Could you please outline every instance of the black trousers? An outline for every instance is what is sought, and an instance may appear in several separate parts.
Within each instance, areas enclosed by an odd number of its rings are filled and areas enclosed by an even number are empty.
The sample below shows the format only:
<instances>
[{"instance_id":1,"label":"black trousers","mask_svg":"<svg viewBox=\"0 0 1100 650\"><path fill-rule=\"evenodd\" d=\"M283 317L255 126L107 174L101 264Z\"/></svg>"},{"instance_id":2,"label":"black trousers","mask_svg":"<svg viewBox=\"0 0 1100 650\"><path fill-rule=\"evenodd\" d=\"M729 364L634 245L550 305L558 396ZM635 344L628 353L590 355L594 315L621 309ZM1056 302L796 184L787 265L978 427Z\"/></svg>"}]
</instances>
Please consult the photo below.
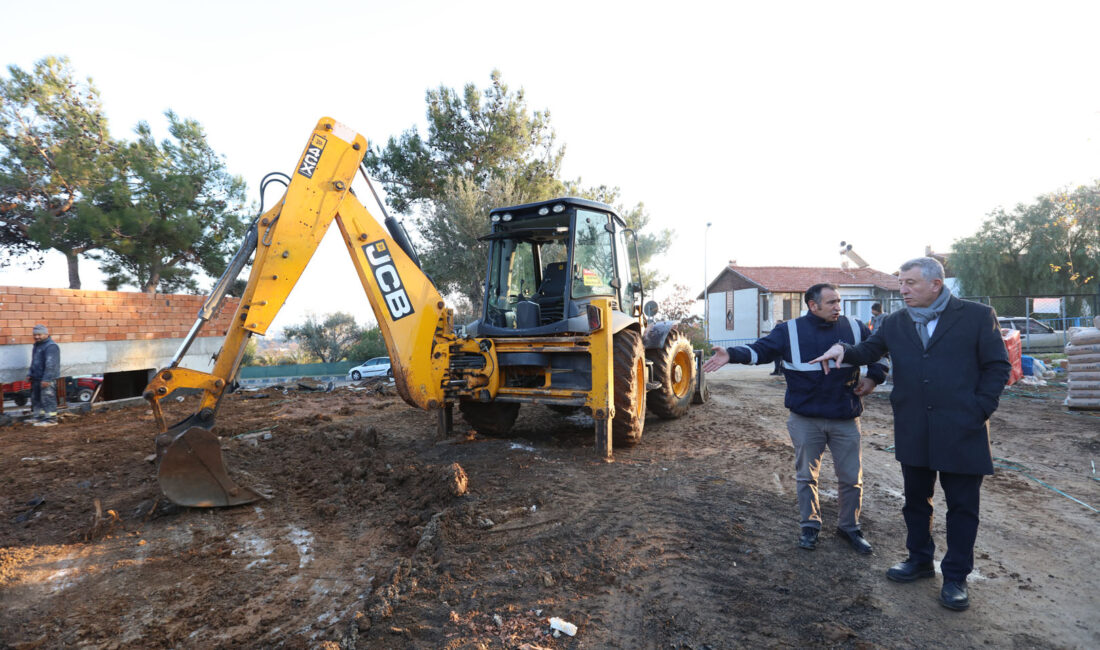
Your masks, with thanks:
<instances>
[{"instance_id":1,"label":"black trousers","mask_svg":"<svg viewBox=\"0 0 1100 650\"><path fill-rule=\"evenodd\" d=\"M984 476L978 475L949 473L902 464L905 503L902 510L907 529L906 545L911 560L924 563L933 561L935 548L932 536L933 508L932 501L937 475L947 504L946 525L947 550L941 563L941 570L945 581L965 582L966 578L973 568L973 552L979 521L980 488Z\"/></svg>"}]
</instances>

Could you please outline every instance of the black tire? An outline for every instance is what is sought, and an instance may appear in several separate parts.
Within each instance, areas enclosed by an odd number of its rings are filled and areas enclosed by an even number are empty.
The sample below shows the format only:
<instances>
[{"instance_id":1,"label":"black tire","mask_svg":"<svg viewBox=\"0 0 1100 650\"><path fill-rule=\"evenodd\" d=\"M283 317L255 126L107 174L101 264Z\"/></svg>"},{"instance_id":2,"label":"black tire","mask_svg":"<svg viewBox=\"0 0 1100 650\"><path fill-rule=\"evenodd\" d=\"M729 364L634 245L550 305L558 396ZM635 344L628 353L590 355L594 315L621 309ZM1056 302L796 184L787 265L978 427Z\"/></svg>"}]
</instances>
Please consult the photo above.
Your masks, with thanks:
<instances>
[{"instance_id":1,"label":"black tire","mask_svg":"<svg viewBox=\"0 0 1100 650\"><path fill-rule=\"evenodd\" d=\"M648 408L662 419L674 419L684 416L689 410L695 388L695 359L690 340L681 332L673 328L669 333L662 348L647 350L645 355L652 363L653 374L652 379L661 386L648 392Z\"/></svg>"},{"instance_id":2,"label":"black tire","mask_svg":"<svg viewBox=\"0 0 1100 650\"><path fill-rule=\"evenodd\" d=\"M361 373L357 371L352 371L351 376L352 380L357 381L361 379Z\"/></svg>"},{"instance_id":3,"label":"black tire","mask_svg":"<svg viewBox=\"0 0 1100 650\"><path fill-rule=\"evenodd\" d=\"M636 445L641 439L645 421L646 403L645 376L645 352L641 336L636 330L624 329L613 336L614 372L614 394L615 416L611 424L613 444L623 446Z\"/></svg>"},{"instance_id":4,"label":"black tire","mask_svg":"<svg viewBox=\"0 0 1100 650\"><path fill-rule=\"evenodd\" d=\"M75 401L82 402L90 402L94 394L94 390L90 388L84 387L78 390L75 397Z\"/></svg>"},{"instance_id":5,"label":"black tire","mask_svg":"<svg viewBox=\"0 0 1100 650\"><path fill-rule=\"evenodd\" d=\"M392 367L388 369L386 373L386 377L392 379L394 376L394 372L392 368Z\"/></svg>"},{"instance_id":6,"label":"black tire","mask_svg":"<svg viewBox=\"0 0 1100 650\"><path fill-rule=\"evenodd\" d=\"M508 402L485 402L463 401L458 404L463 417L477 432L490 437L506 437L511 429L518 415L520 404Z\"/></svg>"},{"instance_id":7,"label":"black tire","mask_svg":"<svg viewBox=\"0 0 1100 650\"><path fill-rule=\"evenodd\" d=\"M28 397L23 394L16 394L13 398L14 403L18 406L25 406L28 401Z\"/></svg>"}]
</instances>

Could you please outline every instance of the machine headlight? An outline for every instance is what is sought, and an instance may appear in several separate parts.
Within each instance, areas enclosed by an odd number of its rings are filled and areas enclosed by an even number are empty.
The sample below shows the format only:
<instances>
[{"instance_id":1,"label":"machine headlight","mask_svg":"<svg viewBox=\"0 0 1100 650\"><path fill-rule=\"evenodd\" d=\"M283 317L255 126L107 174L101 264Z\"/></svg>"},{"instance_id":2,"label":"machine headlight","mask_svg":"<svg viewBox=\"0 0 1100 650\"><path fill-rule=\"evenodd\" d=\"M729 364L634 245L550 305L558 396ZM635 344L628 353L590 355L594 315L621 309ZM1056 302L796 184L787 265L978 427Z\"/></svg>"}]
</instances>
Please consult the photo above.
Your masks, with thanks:
<instances>
[{"instance_id":1,"label":"machine headlight","mask_svg":"<svg viewBox=\"0 0 1100 650\"><path fill-rule=\"evenodd\" d=\"M501 216L503 221L507 222L511 221L513 217L511 213L506 213Z\"/></svg>"},{"instance_id":2,"label":"machine headlight","mask_svg":"<svg viewBox=\"0 0 1100 650\"><path fill-rule=\"evenodd\" d=\"M496 223L500 221L500 215L496 214L492 214L494 215L491 215L491 222Z\"/></svg>"}]
</instances>

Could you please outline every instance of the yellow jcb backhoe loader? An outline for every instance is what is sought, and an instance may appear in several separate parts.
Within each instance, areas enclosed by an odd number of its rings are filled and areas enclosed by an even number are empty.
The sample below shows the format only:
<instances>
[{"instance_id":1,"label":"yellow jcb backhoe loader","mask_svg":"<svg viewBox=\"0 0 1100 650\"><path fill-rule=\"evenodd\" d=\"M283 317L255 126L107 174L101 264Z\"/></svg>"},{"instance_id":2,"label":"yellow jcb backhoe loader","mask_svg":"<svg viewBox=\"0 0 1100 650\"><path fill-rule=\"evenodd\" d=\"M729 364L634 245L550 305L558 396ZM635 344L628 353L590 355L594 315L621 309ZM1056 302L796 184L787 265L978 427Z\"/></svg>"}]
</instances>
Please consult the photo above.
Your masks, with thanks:
<instances>
[{"instance_id":1,"label":"yellow jcb backhoe loader","mask_svg":"<svg viewBox=\"0 0 1100 650\"><path fill-rule=\"evenodd\" d=\"M632 261L626 243L633 233L607 204L568 198L492 210L488 218L490 253L481 318L456 332L451 311L422 269L402 225L386 214L384 229L350 189L357 170L369 181L361 162L368 146L365 138L341 123L325 117L316 126L280 201L256 220L169 366L156 374L144 392L160 428L156 440L159 482L166 496L177 504L203 507L237 505L261 498L253 489L236 485L226 472L218 439L211 431L222 398L236 377L248 337L264 334L335 219L383 335L391 361L397 392L412 406L437 411L440 434L449 433L454 403L474 429L486 435L506 435L523 403L543 403L557 410L587 410L595 421L597 453L610 459L612 442L631 445L641 439L647 405L661 418L681 417L692 400L702 403L707 393L700 370L701 357L672 323L647 324L657 305L649 303L645 311L635 243ZM251 275L210 374L178 366L200 329L217 311L229 288L254 252ZM167 427L160 402L177 394L201 394L198 410L179 422Z\"/></svg>"}]
</instances>

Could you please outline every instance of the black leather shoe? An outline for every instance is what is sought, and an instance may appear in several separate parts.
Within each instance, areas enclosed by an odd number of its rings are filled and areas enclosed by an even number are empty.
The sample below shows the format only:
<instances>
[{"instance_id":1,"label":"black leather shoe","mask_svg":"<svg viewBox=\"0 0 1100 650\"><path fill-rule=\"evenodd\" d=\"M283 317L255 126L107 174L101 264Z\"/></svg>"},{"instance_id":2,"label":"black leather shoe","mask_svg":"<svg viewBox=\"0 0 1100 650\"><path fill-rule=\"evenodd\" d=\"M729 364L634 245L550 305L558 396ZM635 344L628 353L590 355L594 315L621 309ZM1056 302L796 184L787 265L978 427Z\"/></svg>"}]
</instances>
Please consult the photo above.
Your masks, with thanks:
<instances>
[{"instance_id":1,"label":"black leather shoe","mask_svg":"<svg viewBox=\"0 0 1100 650\"><path fill-rule=\"evenodd\" d=\"M851 531L847 531L837 528L836 531L837 535L848 541L849 543L857 553L868 555L873 553L872 547L864 538L860 530Z\"/></svg>"},{"instance_id":2,"label":"black leather shoe","mask_svg":"<svg viewBox=\"0 0 1100 650\"><path fill-rule=\"evenodd\" d=\"M886 573L887 578L893 581L907 583L920 579L934 577L935 573L933 562L921 563L908 559L891 567Z\"/></svg>"},{"instance_id":3,"label":"black leather shoe","mask_svg":"<svg viewBox=\"0 0 1100 650\"><path fill-rule=\"evenodd\" d=\"M819 530L812 527L802 527L802 532L800 536L798 546L804 549L811 550L815 549L819 534Z\"/></svg>"},{"instance_id":4,"label":"black leather shoe","mask_svg":"<svg viewBox=\"0 0 1100 650\"><path fill-rule=\"evenodd\" d=\"M969 606L969 600L966 582L945 581L942 587L940 597L940 603L945 607L952 610L959 611L966 610Z\"/></svg>"}]
</instances>

